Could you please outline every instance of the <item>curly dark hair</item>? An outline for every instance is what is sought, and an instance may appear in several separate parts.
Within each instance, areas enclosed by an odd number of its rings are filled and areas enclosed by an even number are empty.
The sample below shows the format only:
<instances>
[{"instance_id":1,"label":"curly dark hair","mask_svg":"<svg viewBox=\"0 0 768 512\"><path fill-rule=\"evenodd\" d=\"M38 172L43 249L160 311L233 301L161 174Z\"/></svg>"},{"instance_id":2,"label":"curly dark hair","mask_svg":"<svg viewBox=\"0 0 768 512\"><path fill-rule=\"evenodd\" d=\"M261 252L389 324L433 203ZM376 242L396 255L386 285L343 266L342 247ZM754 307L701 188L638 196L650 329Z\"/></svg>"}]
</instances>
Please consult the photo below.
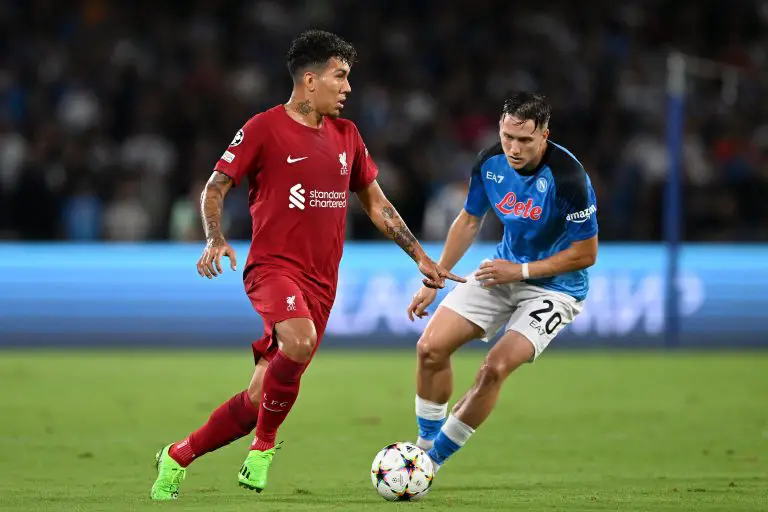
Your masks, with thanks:
<instances>
[{"instance_id":1,"label":"curly dark hair","mask_svg":"<svg viewBox=\"0 0 768 512\"><path fill-rule=\"evenodd\" d=\"M308 30L299 35L291 44L287 54L287 65L289 72L294 79L308 67L320 67L325 65L330 58L336 57L352 66L357 58L357 52L351 44L340 37L330 32L319 30Z\"/></svg>"},{"instance_id":2,"label":"curly dark hair","mask_svg":"<svg viewBox=\"0 0 768 512\"><path fill-rule=\"evenodd\" d=\"M551 113L551 107L544 95L528 92L515 92L508 95L503 105L502 116L509 115L517 118L522 121L533 120L535 124L535 128L546 127L550 119Z\"/></svg>"}]
</instances>

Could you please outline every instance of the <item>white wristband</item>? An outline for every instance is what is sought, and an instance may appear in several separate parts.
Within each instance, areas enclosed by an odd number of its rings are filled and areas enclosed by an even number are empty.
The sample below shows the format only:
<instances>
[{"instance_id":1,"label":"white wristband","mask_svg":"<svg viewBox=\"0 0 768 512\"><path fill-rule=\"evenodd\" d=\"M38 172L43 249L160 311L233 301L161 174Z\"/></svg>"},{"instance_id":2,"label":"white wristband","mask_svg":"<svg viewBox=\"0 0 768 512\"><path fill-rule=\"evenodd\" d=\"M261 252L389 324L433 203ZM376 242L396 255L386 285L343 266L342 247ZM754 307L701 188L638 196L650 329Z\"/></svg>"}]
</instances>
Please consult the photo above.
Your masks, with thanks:
<instances>
[{"instance_id":1,"label":"white wristband","mask_svg":"<svg viewBox=\"0 0 768 512\"><path fill-rule=\"evenodd\" d=\"M529 269L529 264L527 263L523 263L521 267L522 275L523 280L527 280L530 278Z\"/></svg>"}]
</instances>

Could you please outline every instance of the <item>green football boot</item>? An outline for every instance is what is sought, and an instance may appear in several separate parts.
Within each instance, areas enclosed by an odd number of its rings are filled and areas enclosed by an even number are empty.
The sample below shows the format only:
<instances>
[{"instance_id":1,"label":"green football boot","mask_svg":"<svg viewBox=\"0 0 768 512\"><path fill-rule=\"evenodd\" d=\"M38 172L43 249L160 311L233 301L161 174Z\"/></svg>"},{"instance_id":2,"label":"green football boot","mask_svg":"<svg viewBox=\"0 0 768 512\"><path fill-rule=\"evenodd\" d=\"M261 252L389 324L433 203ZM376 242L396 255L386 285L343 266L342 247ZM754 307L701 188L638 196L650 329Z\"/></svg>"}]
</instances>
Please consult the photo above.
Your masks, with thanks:
<instances>
[{"instance_id":1,"label":"green football boot","mask_svg":"<svg viewBox=\"0 0 768 512\"><path fill-rule=\"evenodd\" d=\"M245 460L238 474L238 481L239 485L248 489L261 492L267 487L267 478L268 470L271 464L276 451L282 445L279 443L274 447L265 451L251 450Z\"/></svg>"},{"instance_id":2,"label":"green football boot","mask_svg":"<svg viewBox=\"0 0 768 512\"><path fill-rule=\"evenodd\" d=\"M152 487L150 495L151 499L156 500L168 500L177 499L180 482L185 478L186 469L180 465L171 457L168 452L171 445L168 445L156 454L156 460L155 464L158 472L158 476Z\"/></svg>"}]
</instances>

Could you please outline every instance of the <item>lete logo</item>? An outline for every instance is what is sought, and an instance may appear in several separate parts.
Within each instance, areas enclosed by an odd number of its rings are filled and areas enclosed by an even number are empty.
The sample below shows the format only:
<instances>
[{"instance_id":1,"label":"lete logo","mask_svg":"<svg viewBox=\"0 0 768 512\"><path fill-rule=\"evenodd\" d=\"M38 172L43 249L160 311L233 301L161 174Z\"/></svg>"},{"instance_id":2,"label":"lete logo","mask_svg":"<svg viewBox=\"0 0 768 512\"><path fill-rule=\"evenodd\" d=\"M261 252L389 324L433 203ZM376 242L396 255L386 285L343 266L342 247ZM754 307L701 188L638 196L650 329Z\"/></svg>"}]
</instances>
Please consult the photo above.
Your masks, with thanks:
<instances>
[{"instance_id":1,"label":"lete logo","mask_svg":"<svg viewBox=\"0 0 768 512\"><path fill-rule=\"evenodd\" d=\"M512 214L519 217L525 218L529 218L533 220L539 220L542 213L542 208L538 206L533 206L533 200L529 198L526 202L518 202L515 193L511 192L508 192L501 201L495 205L504 215Z\"/></svg>"}]
</instances>

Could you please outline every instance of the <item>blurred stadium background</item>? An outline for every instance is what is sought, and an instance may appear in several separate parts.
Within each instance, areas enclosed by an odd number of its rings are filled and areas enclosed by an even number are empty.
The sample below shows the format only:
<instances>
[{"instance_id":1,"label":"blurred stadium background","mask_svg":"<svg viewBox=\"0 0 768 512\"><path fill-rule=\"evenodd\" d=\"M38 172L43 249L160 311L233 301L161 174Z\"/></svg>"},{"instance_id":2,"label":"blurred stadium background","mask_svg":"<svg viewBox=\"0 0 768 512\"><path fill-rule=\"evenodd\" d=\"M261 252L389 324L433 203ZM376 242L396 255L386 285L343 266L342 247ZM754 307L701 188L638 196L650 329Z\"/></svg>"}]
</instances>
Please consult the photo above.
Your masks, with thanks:
<instances>
[{"instance_id":1,"label":"blurred stadium background","mask_svg":"<svg viewBox=\"0 0 768 512\"><path fill-rule=\"evenodd\" d=\"M543 5L485 0L455 3L449 8L437 1L243 1L143 2L13 0L2 3L2 130L0 138L3 238L27 240L200 240L196 203L201 184L237 129L251 114L286 100L291 86L283 60L290 40L304 27L323 27L336 31L356 44L361 58L351 77L353 92L344 114L357 123L381 168L381 183L412 226L424 239L441 240L461 203L467 173L478 150L497 136L497 118L505 91L518 88L542 91L554 105L552 136L574 150L590 173L600 199L602 241L658 241L662 238L660 190L669 168L665 141L667 52L673 50L734 67L735 81L723 94L723 72L690 75L685 141L686 239L692 241L761 241L768 235L768 75L768 8L763 1L738 0L731 2L594 1L588 5L556 0ZM249 238L245 188L227 202L230 237ZM352 239L378 238L372 225L356 211L349 232Z\"/></svg>"},{"instance_id":2,"label":"blurred stadium background","mask_svg":"<svg viewBox=\"0 0 768 512\"><path fill-rule=\"evenodd\" d=\"M153 477L144 465L158 445L187 432L248 377L248 343L261 329L234 272L210 283L194 272L203 237L197 207L201 187L235 132L252 114L287 100L291 84L283 61L289 41L305 28L331 29L355 44L360 55L345 116L356 122L380 168L379 183L434 257L463 199L469 170L476 152L497 138L498 114L506 91L525 88L546 94L553 104L552 139L575 151L590 174L598 197L601 249L585 311L534 371L525 370L521 382L540 391L539 401L510 391L483 439L446 475L425 505L506 510L511 502L530 510L761 510L767 502L768 358L763 350L738 355L736 348L768 348L768 100L768 0L535 2L400 0L207 1L7 0L0 2L0 264L0 383L5 391L0 399L0 474L0 510L139 510ZM260 507L365 510L378 504L365 483L368 457L394 438L411 436L413 354L407 350L369 356L338 350L323 354L304 389L311 389L285 427L288 438L319 422L336 443L354 439L339 429L364 431L365 445L350 448L361 463L323 482L307 467L287 476L301 460L287 458L272 495ZM412 347L425 323L408 323L403 310L419 281L409 260L381 238L353 200L340 289L325 344L378 350ZM203 475L191 485L191 509L239 510L251 502L229 486L240 452L200 462ZM231 191L225 205L226 232L244 261L250 229L246 187ZM490 252L501 226L490 218L477 245L458 267L465 273ZM714 355L669 351L568 351L583 348L720 348ZM334 443L295 440L295 452L334 458ZM238 348L237 352L141 351L128 357L123 350L134 347ZM352 406L325 419L326 388ZM465 385L480 357L470 351L457 361ZM127 462L108 476L98 469L113 449ZM367 380L366 366L395 380L383 390ZM207 374L176 395L177 380L198 372ZM339 386L339 374L355 380L357 386ZM352 486L348 496L333 486Z\"/></svg>"}]
</instances>

